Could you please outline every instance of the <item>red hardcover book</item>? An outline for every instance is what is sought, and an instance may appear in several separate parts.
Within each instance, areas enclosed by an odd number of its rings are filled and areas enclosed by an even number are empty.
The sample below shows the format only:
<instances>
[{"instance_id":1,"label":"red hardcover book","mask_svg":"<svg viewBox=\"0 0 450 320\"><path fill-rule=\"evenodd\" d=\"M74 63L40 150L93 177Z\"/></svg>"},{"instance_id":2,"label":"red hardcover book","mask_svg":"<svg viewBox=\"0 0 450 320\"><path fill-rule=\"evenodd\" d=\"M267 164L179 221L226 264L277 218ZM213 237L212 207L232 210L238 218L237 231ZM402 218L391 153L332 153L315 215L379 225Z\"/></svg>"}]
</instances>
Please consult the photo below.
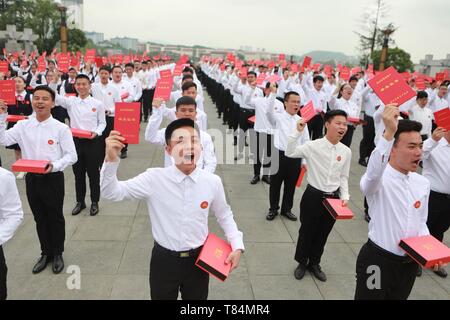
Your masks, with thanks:
<instances>
[{"instance_id":1,"label":"red hardcover book","mask_svg":"<svg viewBox=\"0 0 450 320\"><path fill-rule=\"evenodd\" d=\"M9 70L8 63L7 61L0 61L0 73L3 73L5 75L7 74Z\"/></svg>"},{"instance_id":2,"label":"red hardcover book","mask_svg":"<svg viewBox=\"0 0 450 320\"><path fill-rule=\"evenodd\" d=\"M263 84L266 78L266 74L264 73L260 73L256 80L257 85L260 86Z\"/></svg>"},{"instance_id":3,"label":"red hardcover book","mask_svg":"<svg viewBox=\"0 0 450 320\"><path fill-rule=\"evenodd\" d=\"M297 73L299 72L299 65L297 64L292 64L290 67L292 72ZM302 68L303 70L303 67Z\"/></svg>"},{"instance_id":4,"label":"red hardcover book","mask_svg":"<svg viewBox=\"0 0 450 320\"><path fill-rule=\"evenodd\" d=\"M104 64L103 59L104 58L99 56L95 58L95 63L98 68L102 67Z\"/></svg>"},{"instance_id":5,"label":"red hardcover book","mask_svg":"<svg viewBox=\"0 0 450 320\"><path fill-rule=\"evenodd\" d=\"M317 114L314 108L313 102L311 101L307 104L300 110L301 116L306 122L308 122Z\"/></svg>"},{"instance_id":6,"label":"red hardcover book","mask_svg":"<svg viewBox=\"0 0 450 320\"><path fill-rule=\"evenodd\" d=\"M125 92L125 93L121 95L121 99L123 100L129 97L129 92Z\"/></svg>"},{"instance_id":7,"label":"red hardcover book","mask_svg":"<svg viewBox=\"0 0 450 320\"><path fill-rule=\"evenodd\" d=\"M271 76L266 80L270 83L276 83L280 81L281 79L281 77L276 74L275 74Z\"/></svg>"},{"instance_id":8,"label":"red hardcover book","mask_svg":"<svg viewBox=\"0 0 450 320\"><path fill-rule=\"evenodd\" d=\"M90 131L80 129L72 128L71 129L71 130L73 137L89 139L92 137L92 132Z\"/></svg>"},{"instance_id":9,"label":"red hardcover book","mask_svg":"<svg viewBox=\"0 0 450 320\"><path fill-rule=\"evenodd\" d=\"M348 220L353 218L353 213L350 209L349 207L343 207L342 204L342 200L340 199L334 199L328 198L323 200L323 203L325 207L333 217L337 220Z\"/></svg>"},{"instance_id":10,"label":"red hardcover book","mask_svg":"<svg viewBox=\"0 0 450 320\"><path fill-rule=\"evenodd\" d=\"M46 63L45 58L41 56L41 57L38 58L38 64L37 71L40 72L45 72L47 67Z\"/></svg>"},{"instance_id":11,"label":"red hardcover book","mask_svg":"<svg viewBox=\"0 0 450 320\"><path fill-rule=\"evenodd\" d=\"M226 265L225 262L232 250L231 246L224 240L212 233L210 233L207 238L205 243L196 262L196 266L197 266L206 272L217 278L223 282L227 279L231 270L231 264Z\"/></svg>"},{"instance_id":12,"label":"red hardcover book","mask_svg":"<svg viewBox=\"0 0 450 320\"><path fill-rule=\"evenodd\" d=\"M172 78L172 74L170 70L164 70L160 71L160 77L161 79L165 79Z\"/></svg>"},{"instance_id":13,"label":"red hardcover book","mask_svg":"<svg viewBox=\"0 0 450 320\"><path fill-rule=\"evenodd\" d=\"M443 109L434 113L435 121L438 127L441 127L447 129L445 130L450 130L450 108L447 108Z\"/></svg>"},{"instance_id":14,"label":"red hardcover book","mask_svg":"<svg viewBox=\"0 0 450 320\"><path fill-rule=\"evenodd\" d=\"M22 115L8 115L6 119L7 122L17 122L23 120L25 120L29 117Z\"/></svg>"},{"instance_id":15,"label":"red hardcover book","mask_svg":"<svg viewBox=\"0 0 450 320\"><path fill-rule=\"evenodd\" d=\"M441 81L441 82L445 80L445 73L443 72L439 72L441 73L436 73L435 78L437 82Z\"/></svg>"},{"instance_id":16,"label":"red hardcover book","mask_svg":"<svg viewBox=\"0 0 450 320\"><path fill-rule=\"evenodd\" d=\"M84 62L90 62L94 63L95 61L96 53L96 49L87 49L85 54L84 57Z\"/></svg>"},{"instance_id":17,"label":"red hardcover book","mask_svg":"<svg viewBox=\"0 0 450 320\"><path fill-rule=\"evenodd\" d=\"M302 67L304 68L308 68L310 66L312 59L311 57L307 56L305 56L303 62Z\"/></svg>"},{"instance_id":18,"label":"red hardcover book","mask_svg":"<svg viewBox=\"0 0 450 320\"><path fill-rule=\"evenodd\" d=\"M140 118L140 103L116 103L115 108L114 130L119 131L124 138L126 139L125 143L132 144L139 144Z\"/></svg>"},{"instance_id":19,"label":"red hardcover book","mask_svg":"<svg viewBox=\"0 0 450 320\"><path fill-rule=\"evenodd\" d=\"M444 244L429 234L428 236L412 237L413 238L402 239L399 245L410 257L421 265L426 268L430 268L434 267L437 263L450 263L450 249Z\"/></svg>"},{"instance_id":20,"label":"red hardcover book","mask_svg":"<svg viewBox=\"0 0 450 320\"><path fill-rule=\"evenodd\" d=\"M66 54L61 54L58 61L58 69L64 73L67 73L69 70L70 64L70 60L68 55Z\"/></svg>"},{"instance_id":21,"label":"red hardcover book","mask_svg":"<svg viewBox=\"0 0 450 320\"><path fill-rule=\"evenodd\" d=\"M170 99L170 95L172 90L173 83L173 79L171 78L169 79L165 78L167 79L162 78L157 81L157 84L154 95L154 99L159 98L164 99L162 100L167 101Z\"/></svg>"},{"instance_id":22,"label":"red hardcover book","mask_svg":"<svg viewBox=\"0 0 450 320\"><path fill-rule=\"evenodd\" d=\"M347 117L347 121L355 124L361 124L361 122L362 122L360 118Z\"/></svg>"},{"instance_id":23,"label":"red hardcover book","mask_svg":"<svg viewBox=\"0 0 450 320\"><path fill-rule=\"evenodd\" d=\"M179 64L178 66L177 64L174 70L174 76L176 77L181 76L183 68L184 68L184 65L183 64Z\"/></svg>"},{"instance_id":24,"label":"red hardcover book","mask_svg":"<svg viewBox=\"0 0 450 320\"><path fill-rule=\"evenodd\" d=\"M382 72L377 74L374 78L368 81L369 85L385 105L393 103L397 103L399 106L405 102L416 96L416 92L407 84L401 74L398 73L394 67L390 67Z\"/></svg>"},{"instance_id":25,"label":"red hardcover book","mask_svg":"<svg viewBox=\"0 0 450 320\"><path fill-rule=\"evenodd\" d=\"M307 171L308 170L304 167L302 167L296 186L298 188L300 188L301 185L305 175Z\"/></svg>"},{"instance_id":26,"label":"red hardcover book","mask_svg":"<svg viewBox=\"0 0 450 320\"><path fill-rule=\"evenodd\" d=\"M421 77L415 79L415 85L417 89L422 91L426 89L425 83L425 79Z\"/></svg>"},{"instance_id":27,"label":"red hardcover book","mask_svg":"<svg viewBox=\"0 0 450 320\"><path fill-rule=\"evenodd\" d=\"M256 121L256 116L252 116L248 118L248 122L254 124Z\"/></svg>"},{"instance_id":28,"label":"red hardcover book","mask_svg":"<svg viewBox=\"0 0 450 320\"><path fill-rule=\"evenodd\" d=\"M345 81L348 81L350 78L350 69L347 67L342 67L342 69L340 71L339 77Z\"/></svg>"},{"instance_id":29,"label":"red hardcover book","mask_svg":"<svg viewBox=\"0 0 450 320\"><path fill-rule=\"evenodd\" d=\"M0 99L5 101L7 105L15 105L16 103L15 88L15 81L13 80L0 80Z\"/></svg>"},{"instance_id":30,"label":"red hardcover book","mask_svg":"<svg viewBox=\"0 0 450 320\"><path fill-rule=\"evenodd\" d=\"M24 172L42 174L46 171L50 163L49 161L45 160L29 160L21 159L17 161L12 165L12 171L15 172Z\"/></svg>"}]
</instances>

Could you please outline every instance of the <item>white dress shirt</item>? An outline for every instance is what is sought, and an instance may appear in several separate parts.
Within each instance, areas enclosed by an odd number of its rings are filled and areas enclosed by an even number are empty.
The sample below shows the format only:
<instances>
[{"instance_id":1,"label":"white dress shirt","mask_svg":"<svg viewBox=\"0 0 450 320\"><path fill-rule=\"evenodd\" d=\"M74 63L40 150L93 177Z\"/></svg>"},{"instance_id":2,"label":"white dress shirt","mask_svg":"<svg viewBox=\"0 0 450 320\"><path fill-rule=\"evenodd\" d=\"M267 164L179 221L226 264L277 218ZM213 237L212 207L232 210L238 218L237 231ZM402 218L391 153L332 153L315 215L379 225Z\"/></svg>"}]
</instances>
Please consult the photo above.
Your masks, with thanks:
<instances>
[{"instance_id":1,"label":"white dress shirt","mask_svg":"<svg viewBox=\"0 0 450 320\"><path fill-rule=\"evenodd\" d=\"M165 136L165 132L166 128L159 129L163 120L163 110L159 110L162 108L154 108L145 131L145 140L153 144L164 146L166 145ZM200 140L202 147L202 151L197 163L198 167L207 171L214 173L217 165L217 159L215 155L214 146L212 139L210 135L204 131L200 131ZM166 168L175 164L175 161L165 150L164 155L164 162Z\"/></svg>"},{"instance_id":2,"label":"white dress shirt","mask_svg":"<svg viewBox=\"0 0 450 320\"><path fill-rule=\"evenodd\" d=\"M23 213L22 206L16 183L15 176L10 172L0 167L0 246L4 245L7 241L11 239L13 235L23 220Z\"/></svg>"},{"instance_id":3,"label":"white dress shirt","mask_svg":"<svg viewBox=\"0 0 450 320\"><path fill-rule=\"evenodd\" d=\"M409 110L409 119L415 121L420 122L422 125L422 129L420 133L422 135L426 135L431 138L432 132L432 125L433 113L431 109L425 106L423 108L416 104Z\"/></svg>"},{"instance_id":4,"label":"white dress shirt","mask_svg":"<svg viewBox=\"0 0 450 320\"><path fill-rule=\"evenodd\" d=\"M429 107L433 112L434 113L443 109L448 108L449 108L449 104L445 96L441 98L435 93L433 93L429 100Z\"/></svg>"},{"instance_id":5,"label":"white dress shirt","mask_svg":"<svg viewBox=\"0 0 450 320\"><path fill-rule=\"evenodd\" d=\"M101 82L92 84L91 89L92 94L93 98L103 102L104 106L105 106L105 110L108 114L107 115L114 118L115 112L115 104L122 101L119 92L116 87L110 83L104 86Z\"/></svg>"},{"instance_id":6,"label":"white dress shirt","mask_svg":"<svg viewBox=\"0 0 450 320\"><path fill-rule=\"evenodd\" d=\"M329 102L330 109L333 110L342 110L346 112L348 116L348 117L355 118L359 119L360 117L361 107L357 105L354 101L350 100L347 100L342 97L338 99L336 96L332 96Z\"/></svg>"},{"instance_id":7,"label":"white dress shirt","mask_svg":"<svg viewBox=\"0 0 450 320\"><path fill-rule=\"evenodd\" d=\"M119 94L122 100L122 102L134 102L134 98L133 91L134 91L130 83L126 81L122 80L121 82L117 82L113 81L110 82L112 86L114 86L119 92ZM122 96L126 95L127 93L128 95L126 98L122 99Z\"/></svg>"},{"instance_id":8,"label":"white dress shirt","mask_svg":"<svg viewBox=\"0 0 450 320\"><path fill-rule=\"evenodd\" d=\"M201 110L197 109L196 123L200 131L206 131L207 129L207 114ZM163 112L163 116L167 118L171 121L175 121L177 119L176 112L176 107L172 108L167 108L163 103L161 107L161 108Z\"/></svg>"},{"instance_id":9,"label":"white dress shirt","mask_svg":"<svg viewBox=\"0 0 450 320\"><path fill-rule=\"evenodd\" d=\"M28 160L47 160L51 162L53 166L52 172L56 172L63 171L68 166L76 163L78 159L72 135L68 126L51 117L44 121L40 122L34 117L17 122L15 126L6 131L6 113L0 116L0 144L6 146L12 145L18 143L22 152L22 158Z\"/></svg>"},{"instance_id":10,"label":"white dress shirt","mask_svg":"<svg viewBox=\"0 0 450 320\"><path fill-rule=\"evenodd\" d=\"M350 148L341 143L333 145L326 137L312 141L308 141L302 145L298 145L298 139L301 134L295 128L288 137L288 141L286 151L286 156L294 158L302 158L306 159L308 163L307 180L311 186L321 191L330 193L340 189L340 198L343 200L349 200L348 181L352 154Z\"/></svg>"},{"instance_id":11,"label":"white dress shirt","mask_svg":"<svg viewBox=\"0 0 450 320\"><path fill-rule=\"evenodd\" d=\"M133 76L133 77L130 78L126 75L124 75L123 80L124 81L129 83L133 91L132 94L133 98L133 102L137 102L141 99L142 95L142 87L141 82L138 78Z\"/></svg>"},{"instance_id":12,"label":"white dress shirt","mask_svg":"<svg viewBox=\"0 0 450 320\"><path fill-rule=\"evenodd\" d=\"M177 91L172 91L170 97L170 102L173 104L171 105L176 105L176 103L182 96L182 91L180 90L175 90ZM201 96L197 94L196 98L195 99L197 106L196 105L197 110L205 111L204 110L204 98Z\"/></svg>"},{"instance_id":13,"label":"white dress shirt","mask_svg":"<svg viewBox=\"0 0 450 320\"><path fill-rule=\"evenodd\" d=\"M314 106L314 108L317 113L324 112L326 111L327 103L327 98L326 93L322 90L318 91L313 87L309 87L305 85L304 84L303 88L307 96L307 100L305 104L306 104L310 101L312 101Z\"/></svg>"},{"instance_id":14,"label":"white dress shirt","mask_svg":"<svg viewBox=\"0 0 450 320\"><path fill-rule=\"evenodd\" d=\"M167 249L175 251L185 251L198 248L204 244L208 235L208 217L210 207L214 212L217 220L231 245L233 250L244 249L243 234L238 229L233 217L231 209L226 200L223 185L219 177L207 171L197 168L188 176L183 173L175 166L164 168L152 168L132 179L119 182L117 178L117 170L120 162L106 162L102 167L100 183L102 197L115 201L121 201L125 199L139 199L146 200L151 223L153 237L157 243Z\"/></svg>"},{"instance_id":15,"label":"white dress shirt","mask_svg":"<svg viewBox=\"0 0 450 320\"><path fill-rule=\"evenodd\" d=\"M388 142L385 138L381 137L370 158L366 172L361 179L360 186L363 193L367 199L371 220L369 224L369 239L382 248L399 256L407 255L399 246L401 240L407 238L428 235L429 233L426 223L428 215L428 205L430 189L430 184L428 180L419 174L411 172L406 175L396 170L388 163L394 140Z\"/></svg>"},{"instance_id":16,"label":"white dress shirt","mask_svg":"<svg viewBox=\"0 0 450 320\"><path fill-rule=\"evenodd\" d=\"M71 128L74 128L94 132L99 136L101 136L106 127L105 108L103 102L90 96L84 99L77 97L65 97L60 95L56 95L56 105L59 105L66 109L69 115Z\"/></svg>"},{"instance_id":17,"label":"white dress shirt","mask_svg":"<svg viewBox=\"0 0 450 320\"><path fill-rule=\"evenodd\" d=\"M438 143L431 138L430 138L425 141L423 148L423 176L429 180L431 185L431 190L440 193L450 195L450 143L443 137Z\"/></svg>"},{"instance_id":18,"label":"white dress shirt","mask_svg":"<svg viewBox=\"0 0 450 320\"><path fill-rule=\"evenodd\" d=\"M254 126L254 130L260 133L264 133L272 135L275 129L275 124L270 121L267 115L269 108L273 108L273 113L280 113L284 112L284 106L273 94L265 97L261 97L250 95L246 98L248 99L247 104L255 108L255 114L256 118Z\"/></svg>"}]
</instances>

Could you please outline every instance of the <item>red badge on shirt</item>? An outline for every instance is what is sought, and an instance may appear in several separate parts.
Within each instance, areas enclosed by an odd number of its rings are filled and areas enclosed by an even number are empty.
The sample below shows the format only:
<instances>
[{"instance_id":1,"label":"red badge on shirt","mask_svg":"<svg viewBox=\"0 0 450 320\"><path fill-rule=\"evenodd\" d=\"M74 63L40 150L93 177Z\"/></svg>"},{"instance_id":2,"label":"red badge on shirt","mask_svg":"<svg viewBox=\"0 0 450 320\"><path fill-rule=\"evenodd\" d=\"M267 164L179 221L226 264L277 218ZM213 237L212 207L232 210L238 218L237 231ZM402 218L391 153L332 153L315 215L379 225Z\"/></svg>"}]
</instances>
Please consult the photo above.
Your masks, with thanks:
<instances>
[{"instance_id":1,"label":"red badge on shirt","mask_svg":"<svg viewBox=\"0 0 450 320\"><path fill-rule=\"evenodd\" d=\"M339 163L342 159L342 157L340 156L339 157L338 155L337 160Z\"/></svg>"},{"instance_id":2,"label":"red badge on shirt","mask_svg":"<svg viewBox=\"0 0 450 320\"><path fill-rule=\"evenodd\" d=\"M55 144L54 143L54 141L50 139L49 141L48 139L48 144L51 145Z\"/></svg>"},{"instance_id":3,"label":"red badge on shirt","mask_svg":"<svg viewBox=\"0 0 450 320\"><path fill-rule=\"evenodd\" d=\"M112 92L107 92L109 93L107 94L111 96L112 94Z\"/></svg>"},{"instance_id":4,"label":"red badge on shirt","mask_svg":"<svg viewBox=\"0 0 450 320\"><path fill-rule=\"evenodd\" d=\"M417 201L414 205L415 208L418 209L421 207L421 202L419 201Z\"/></svg>"},{"instance_id":5,"label":"red badge on shirt","mask_svg":"<svg viewBox=\"0 0 450 320\"><path fill-rule=\"evenodd\" d=\"M206 201L205 201L201 203L200 207L203 209L207 209L209 205L210 204Z\"/></svg>"},{"instance_id":6,"label":"red badge on shirt","mask_svg":"<svg viewBox=\"0 0 450 320\"><path fill-rule=\"evenodd\" d=\"M92 108L92 112L96 112L98 110L96 108Z\"/></svg>"}]
</instances>

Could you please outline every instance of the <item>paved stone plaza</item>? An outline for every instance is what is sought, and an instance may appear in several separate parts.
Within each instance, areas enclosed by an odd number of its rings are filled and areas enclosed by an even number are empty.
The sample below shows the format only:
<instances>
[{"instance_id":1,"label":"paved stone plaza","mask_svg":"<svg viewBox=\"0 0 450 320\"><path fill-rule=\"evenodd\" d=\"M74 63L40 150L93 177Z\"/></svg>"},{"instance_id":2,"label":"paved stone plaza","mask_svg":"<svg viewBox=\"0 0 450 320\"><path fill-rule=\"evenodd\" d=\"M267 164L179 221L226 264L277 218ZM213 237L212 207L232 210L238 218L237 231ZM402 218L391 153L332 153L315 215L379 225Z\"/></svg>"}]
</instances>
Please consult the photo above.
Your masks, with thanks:
<instances>
[{"instance_id":1,"label":"paved stone plaza","mask_svg":"<svg viewBox=\"0 0 450 320\"><path fill-rule=\"evenodd\" d=\"M66 194L64 208L66 223L66 245L64 255L66 268L72 265L80 266L81 274L81 290L68 290L66 284L69 274L53 275L50 264L41 274L33 275L31 270L40 253L39 244L32 215L26 198L24 179L18 182L25 215L23 223L12 240L5 245L5 253L9 270L8 279L9 299L150 299L148 275L150 254L153 244L146 204L141 201L115 203L101 200L99 216L90 217L88 208L74 218L70 213L75 203L74 176L71 169L65 171L66 183ZM222 178L227 196L239 228L243 231L246 250L240 266L224 284L211 277L209 299L296 299L353 299L355 285L355 266L357 254L363 243L367 241L367 224L363 219L363 198L358 184L365 169L357 164L358 148L362 130L358 127L353 140L353 157L350 181L351 207L356 217L350 221L337 222L328 240L321 265L328 278L326 283L319 282L308 273L303 280L297 281L292 275L297 263L293 260L300 222L292 222L278 216L272 223L265 220L268 208L269 186L261 182L254 186L250 185L253 171L250 165L219 165L215 172ZM126 179L134 176L148 168L163 166L163 149L149 145L143 138L145 123L141 128L141 145L129 147L129 157L121 162L119 178ZM442 279L426 270L422 277L418 278L410 299L450 299L450 278ZM205 98L205 107L209 117L209 127L225 131L209 98ZM13 151L2 148L0 152L5 168L10 169L13 159ZM298 215L300 200L305 184L296 191L294 213ZM211 231L224 236L212 213L210 223ZM447 232L446 244L450 246L450 236ZM91 202L86 198L88 207Z\"/></svg>"}]
</instances>

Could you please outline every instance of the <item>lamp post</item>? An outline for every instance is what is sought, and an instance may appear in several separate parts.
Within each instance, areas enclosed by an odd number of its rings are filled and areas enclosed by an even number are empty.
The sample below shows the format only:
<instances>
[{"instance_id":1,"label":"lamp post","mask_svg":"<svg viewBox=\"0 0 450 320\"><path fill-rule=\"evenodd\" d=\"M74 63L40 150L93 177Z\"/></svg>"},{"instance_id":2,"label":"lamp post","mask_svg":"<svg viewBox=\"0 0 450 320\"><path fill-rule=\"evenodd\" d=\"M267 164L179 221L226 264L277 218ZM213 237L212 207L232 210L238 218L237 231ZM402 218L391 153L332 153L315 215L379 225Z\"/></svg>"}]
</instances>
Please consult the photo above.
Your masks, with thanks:
<instances>
[{"instance_id":1,"label":"lamp post","mask_svg":"<svg viewBox=\"0 0 450 320\"><path fill-rule=\"evenodd\" d=\"M61 15L60 28L60 32L61 52L63 53L67 53L68 49L68 40L67 31L66 14L67 8L61 5L58 5L58 11L59 9Z\"/></svg>"},{"instance_id":2,"label":"lamp post","mask_svg":"<svg viewBox=\"0 0 450 320\"><path fill-rule=\"evenodd\" d=\"M383 71L385 68L385 66L387 59L388 52L389 40L390 35L395 32L395 28L391 25L389 25L385 30L381 30L382 34L384 35L384 39L381 53L380 62L379 71Z\"/></svg>"}]
</instances>

